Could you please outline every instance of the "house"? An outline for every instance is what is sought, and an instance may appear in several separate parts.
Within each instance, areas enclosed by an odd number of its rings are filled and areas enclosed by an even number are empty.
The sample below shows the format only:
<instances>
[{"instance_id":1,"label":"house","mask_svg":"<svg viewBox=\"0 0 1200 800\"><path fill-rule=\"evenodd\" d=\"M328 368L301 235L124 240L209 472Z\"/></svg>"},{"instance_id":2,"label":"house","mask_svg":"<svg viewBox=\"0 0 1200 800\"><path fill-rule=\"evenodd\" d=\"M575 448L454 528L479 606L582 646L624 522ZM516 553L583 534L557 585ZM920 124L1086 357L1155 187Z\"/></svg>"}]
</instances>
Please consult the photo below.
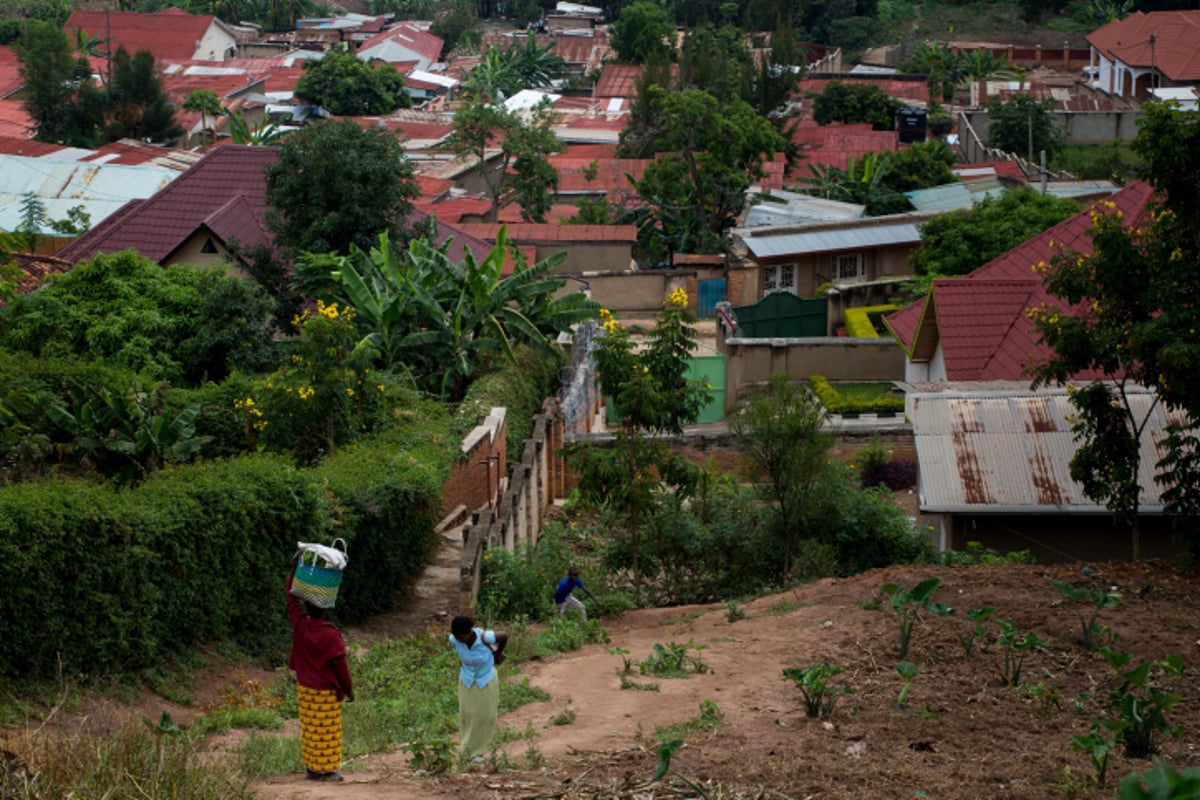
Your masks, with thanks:
<instances>
[{"instance_id":1,"label":"house","mask_svg":"<svg viewBox=\"0 0 1200 800\"><path fill-rule=\"evenodd\" d=\"M193 60L213 62L221 62L237 55L238 37L235 31L215 16L207 15L194 15L176 8L169 8L159 12L149 13L107 11L74 11L63 26L69 37L74 38L74 31L81 30L93 38L107 41L106 47L111 54L122 47L131 55L144 50L150 52L159 63L176 60Z\"/></svg>"},{"instance_id":2,"label":"house","mask_svg":"<svg viewBox=\"0 0 1200 800\"><path fill-rule=\"evenodd\" d=\"M203 266L232 259L231 248L235 241L244 246L269 245L272 241L264 220L267 205L264 169L279 158L273 148L227 145L215 149L165 188L145 199L130 202L59 253L61 258L77 262L99 253L112 253L131 248L163 266L182 263Z\"/></svg>"},{"instance_id":3,"label":"house","mask_svg":"<svg viewBox=\"0 0 1200 800\"><path fill-rule=\"evenodd\" d=\"M1031 361L1046 355L1025 313L1043 303L1054 305L1058 302L1047 293L1041 279L1033 271L1033 265L1050 260L1061 247L1080 252L1091 252L1091 210L1085 210L1022 244L962 278L936 279L926 297L886 317L885 322L906 353L905 380L925 382L1024 380ZM1150 185L1137 181L1109 198L1128 225L1137 225L1146 218L1147 206L1153 195Z\"/></svg>"},{"instance_id":4,"label":"house","mask_svg":"<svg viewBox=\"0 0 1200 800\"><path fill-rule=\"evenodd\" d=\"M772 225L731 229L731 262L744 262L751 272L745 276L744 296L729 299L738 304L751 304L772 292L789 292L803 298L815 297L821 287L832 286L836 288L912 275L907 260L920 244L919 224L929 217L917 213L806 224Z\"/></svg>"},{"instance_id":5,"label":"house","mask_svg":"<svg viewBox=\"0 0 1200 800\"><path fill-rule=\"evenodd\" d=\"M408 62L416 62L416 69L426 71L435 63L439 61L444 43L442 39L409 23L402 23L379 33L363 42L356 53L359 58L365 61L379 60L391 63Z\"/></svg>"},{"instance_id":6,"label":"house","mask_svg":"<svg viewBox=\"0 0 1200 800\"><path fill-rule=\"evenodd\" d=\"M102 253L111 253L132 248L161 265L184 264L203 266L221 262L238 262L232 251L235 244L247 247L262 245L273 246L274 240L264 219L267 210L265 168L278 160L276 148L232 145L222 145L212 151L159 192L146 199L131 202L57 254L61 258L74 262ZM439 243L453 237L450 258L459 259L468 250L478 259L486 257L492 246L461 230L437 220L435 237ZM427 213L414 210L409 222L416 224L428 218Z\"/></svg>"},{"instance_id":7,"label":"house","mask_svg":"<svg viewBox=\"0 0 1200 800\"><path fill-rule=\"evenodd\" d=\"M1174 11L1136 12L1122 19L1111 22L1086 37L1091 49L1091 63L1088 74L1095 75L1092 85L1109 95L1140 100L1149 99L1153 89L1161 87L1200 87L1200 9Z\"/></svg>"},{"instance_id":8,"label":"house","mask_svg":"<svg viewBox=\"0 0 1200 800\"><path fill-rule=\"evenodd\" d=\"M1087 497L1071 476L1070 463L1077 447L1071 421L1076 412L1065 386L1031 391L1028 382L992 381L979 383L967 381L948 384L906 384L906 415L911 421L919 469L918 497L923 521L931 522L938 549L965 549L970 541L1001 551L1031 550L1038 563L1127 559L1135 553L1130 527L1115 524L1111 512ZM1165 410L1150 391L1135 388L1127 394L1132 412L1148 421L1140 441L1138 558L1176 557L1183 549L1172 543L1171 520L1164 515L1161 489L1154 479L1154 466L1161 455L1157 449L1167 425L1184 421Z\"/></svg>"}]
</instances>

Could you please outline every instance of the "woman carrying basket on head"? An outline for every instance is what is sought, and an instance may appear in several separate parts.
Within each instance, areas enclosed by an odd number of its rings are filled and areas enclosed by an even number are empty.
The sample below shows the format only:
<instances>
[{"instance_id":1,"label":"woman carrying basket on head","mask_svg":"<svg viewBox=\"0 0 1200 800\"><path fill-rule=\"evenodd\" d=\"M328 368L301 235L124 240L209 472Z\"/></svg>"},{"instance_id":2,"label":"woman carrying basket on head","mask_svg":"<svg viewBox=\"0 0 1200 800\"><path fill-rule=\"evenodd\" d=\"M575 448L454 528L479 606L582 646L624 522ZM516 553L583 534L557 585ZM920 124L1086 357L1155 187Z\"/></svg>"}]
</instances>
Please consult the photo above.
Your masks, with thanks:
<instances>
[{"instance_id":1,"label":"woman carrying basket on head","mask_svg":"<svg viewBox=\"0 0 1200 800\"><path fill-rule=\"evenodd\" d=\"M353 683L349 671L344 641L338 628L326 618L326 609L292 594L295 569L306 550L297 553L287 583L287 607L292 626L293 640L288 666L296 672L303 762L309 779L341 782L343 778L339 771L342 757L342 700L354 701Z\"/></svg>"}]
</instances>

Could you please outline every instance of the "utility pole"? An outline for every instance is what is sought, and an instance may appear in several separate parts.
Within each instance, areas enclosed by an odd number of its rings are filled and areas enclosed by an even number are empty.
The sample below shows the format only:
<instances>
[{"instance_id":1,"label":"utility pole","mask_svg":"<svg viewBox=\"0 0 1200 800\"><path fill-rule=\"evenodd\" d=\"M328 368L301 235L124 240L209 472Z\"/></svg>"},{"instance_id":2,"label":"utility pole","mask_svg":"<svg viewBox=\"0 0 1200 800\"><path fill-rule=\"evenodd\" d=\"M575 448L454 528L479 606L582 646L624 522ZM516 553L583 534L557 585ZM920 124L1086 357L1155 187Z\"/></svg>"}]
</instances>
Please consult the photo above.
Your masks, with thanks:
<instances>
[{"instance_id":1,"label":"utility pole","mask_svg":"<svg viewBox=\"0 0 1200 800\"><path fill-rule=\"evenodd\" d=\"M1151 88L1157 88L1158 83L1156 67L1156 61L1155 57L1156 53L1156 34L1152 33L1149 38L1149 41L1151 53Z\"/></svg>"}]
</instances>

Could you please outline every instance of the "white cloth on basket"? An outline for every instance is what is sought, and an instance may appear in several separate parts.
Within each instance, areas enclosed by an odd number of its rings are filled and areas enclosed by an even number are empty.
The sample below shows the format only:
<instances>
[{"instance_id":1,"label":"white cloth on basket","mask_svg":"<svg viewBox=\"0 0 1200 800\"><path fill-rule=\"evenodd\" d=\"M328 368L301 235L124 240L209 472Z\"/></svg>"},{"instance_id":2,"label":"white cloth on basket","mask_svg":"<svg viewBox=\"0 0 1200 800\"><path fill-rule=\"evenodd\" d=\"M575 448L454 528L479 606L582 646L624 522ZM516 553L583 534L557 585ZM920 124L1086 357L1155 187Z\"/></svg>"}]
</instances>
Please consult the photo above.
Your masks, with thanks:
<instances>
[{"instance_id":1,"label":"white cloth on basket","mask_svg":"<svg viewBox=\"0 0 1200 800\"><path fill-rule=\"evenodd\" d=\"M327 568L338 570L343 570L348 562L348 555L344 552L333 547L312 543L297 542L298 553L311 552L324 561Z\"/></svg>"}]
</instances>

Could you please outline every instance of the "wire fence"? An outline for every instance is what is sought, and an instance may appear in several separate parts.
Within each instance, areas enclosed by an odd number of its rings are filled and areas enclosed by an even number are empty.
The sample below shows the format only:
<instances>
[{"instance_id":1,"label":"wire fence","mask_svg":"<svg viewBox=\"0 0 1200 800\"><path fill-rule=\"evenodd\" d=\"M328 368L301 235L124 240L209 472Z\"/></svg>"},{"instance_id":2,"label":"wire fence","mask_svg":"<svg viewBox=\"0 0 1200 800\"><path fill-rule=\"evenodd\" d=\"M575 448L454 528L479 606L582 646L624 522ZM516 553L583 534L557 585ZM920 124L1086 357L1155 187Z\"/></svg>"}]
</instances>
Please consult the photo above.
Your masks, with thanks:
<instances>
[{"instance_id":1,"label":"wire fence","mask_svg":"<svg viewBox=\"0 0 1200 800\"><path fill-rule=\"evenodd\" d=\"M593 418L600 396L593 353L596 346L597 326L593 320L579 325L574 332L574 340L571 353L572 363L563 367L559 374L561 386L558 395L567 435L591 431Z\"/></svg>"}]
</instances>

